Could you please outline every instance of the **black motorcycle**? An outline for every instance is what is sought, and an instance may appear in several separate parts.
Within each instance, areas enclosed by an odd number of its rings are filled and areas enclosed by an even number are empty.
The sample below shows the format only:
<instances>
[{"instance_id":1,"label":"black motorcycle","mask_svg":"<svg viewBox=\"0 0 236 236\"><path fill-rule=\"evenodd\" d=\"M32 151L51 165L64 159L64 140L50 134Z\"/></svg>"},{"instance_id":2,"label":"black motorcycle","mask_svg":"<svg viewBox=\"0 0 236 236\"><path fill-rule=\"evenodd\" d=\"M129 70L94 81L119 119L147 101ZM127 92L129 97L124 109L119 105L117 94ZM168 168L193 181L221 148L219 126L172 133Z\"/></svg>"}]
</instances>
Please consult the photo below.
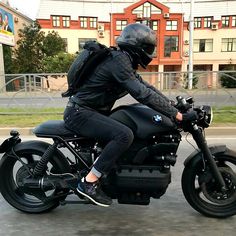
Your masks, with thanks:
<instances>
[{"instance_id":1,"label":"black motorcycle","mask_svg":"<svg viewBox=\"0 0 236 236\"><path fill-rule=\"evenodd\" d=\"M164 195L171 180L171 174L170 167L175 165L182 131L190 133L199 148L188 156L184 163L185 167L182 176L182 187L185 198L194 209L207 216L222 218L236 214L236 175L234 171L236 163L236 152L230 150L224 145L208 146L204 136L204 129L210 125L212 117L211 106L205 106L195 107L192 97L185 99L179 96L175 105L182 114L192 109L197 111L199 118L192 122L185 122L177 123L160 113L140 104L121 106L113 110L110 117L126 125L132 129L135 137L133 144L119 159L110 173L105 177L101 179L101 185L104 192L113 199L117 199L118 203L127 204L148 205L151 197L157 199ZM22 142L17 131L11 131L11 137L3 142L0 148L0 152L4 154L0 163L0 190L2 195L8 203L19 210L29 213L40 213L52 210L60 204L68 203L67 196L74 193L78 180L87 174L100 154L105 144L98 141L79 136L64 127L64 121L48 121L33 129L36 137L51 138L54 143L48 143L41 141L28 141ZM80 195L81 199L75 203L90 203ZM68 153L68 158L64 153ZM66 148L67 152L62 149Z\"/></svg>"}]
</instances>

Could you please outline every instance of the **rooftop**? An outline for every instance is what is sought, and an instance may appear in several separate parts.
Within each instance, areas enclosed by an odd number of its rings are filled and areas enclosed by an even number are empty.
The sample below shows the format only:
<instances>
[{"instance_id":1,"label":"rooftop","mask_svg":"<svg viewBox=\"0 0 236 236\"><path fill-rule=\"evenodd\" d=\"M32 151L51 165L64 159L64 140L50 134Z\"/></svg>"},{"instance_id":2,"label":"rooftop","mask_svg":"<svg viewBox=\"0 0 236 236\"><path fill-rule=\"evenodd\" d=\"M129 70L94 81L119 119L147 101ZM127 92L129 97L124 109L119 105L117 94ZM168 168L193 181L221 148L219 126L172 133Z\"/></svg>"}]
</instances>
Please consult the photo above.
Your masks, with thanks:
<instances>
[{"instance_id":1,"label":"rooftop","mask_svg":"<svg viewBox=\"0 0 236 236\"><path fill-rule=\"evenodd\" d=\"M124 9L130 5L139 1L133 0L72 0L41 0L37 16L36 18L41 19L49 19L51 15L70 15L72 20L77 20L79 16L91 16L98 17L98 21L110 21L110 13L123 13ZM195 0L194 7L194 17L207 16L214 16L214 20L220 20L222 15L236 15L236 0ZM190 6L190 0L160 0L157 1L165 5L170 8L170 13L184 13L184 20L187 21L189 20Z\"/></svg>"}]
</instances>

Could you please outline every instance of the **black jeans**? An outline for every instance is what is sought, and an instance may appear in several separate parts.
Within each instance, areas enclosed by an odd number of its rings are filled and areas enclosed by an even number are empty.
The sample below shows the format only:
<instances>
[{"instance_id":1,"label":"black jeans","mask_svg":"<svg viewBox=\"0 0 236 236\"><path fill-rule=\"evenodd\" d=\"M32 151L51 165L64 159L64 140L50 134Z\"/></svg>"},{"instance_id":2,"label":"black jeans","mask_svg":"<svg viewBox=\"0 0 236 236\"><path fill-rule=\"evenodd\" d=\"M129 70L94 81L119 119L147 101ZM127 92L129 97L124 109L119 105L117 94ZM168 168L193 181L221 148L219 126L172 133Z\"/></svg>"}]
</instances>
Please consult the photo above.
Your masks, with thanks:
<instances>
[{"instance_id":1,"label":"black jeans","mask_svg":"<svg viewBox=\"0 0 236 236\"><path fill-rule=\"evenodd\" d=\"M124 125L94 110L81 107L78 109L71 107L66 107L64 114L64 120L67 128L71 130L81 136L92 138L94 138L103 142L107 143L101 154L95 163L94 168L101 174L107 174L110 170L115 162L125 150L127 150L133 141L133 133L131 129Z\"/></svg>"}]
</instances>

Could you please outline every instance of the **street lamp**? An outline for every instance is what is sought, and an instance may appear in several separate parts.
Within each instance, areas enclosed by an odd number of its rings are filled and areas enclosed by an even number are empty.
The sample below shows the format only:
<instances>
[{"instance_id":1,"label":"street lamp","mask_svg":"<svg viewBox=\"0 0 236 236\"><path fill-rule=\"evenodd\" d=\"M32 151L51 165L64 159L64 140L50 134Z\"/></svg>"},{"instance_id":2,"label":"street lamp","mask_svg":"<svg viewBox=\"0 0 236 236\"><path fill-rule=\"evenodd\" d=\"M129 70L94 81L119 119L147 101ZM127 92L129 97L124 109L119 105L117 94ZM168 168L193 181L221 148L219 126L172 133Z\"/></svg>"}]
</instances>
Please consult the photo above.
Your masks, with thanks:
<instances>
[{"instance_id":1,"label":"street lamp","mask_svg":"<svg viewBox=\"0 0 236 236\"><path fill-rule=\"evenodd\" d=\"M188 89L192 90L193 78L193 42L194 24L194 14L193 16L194 8L194 0L190 0L190 9L189 26L189 60L188 77Z\"/></svg>"}]
</instances>

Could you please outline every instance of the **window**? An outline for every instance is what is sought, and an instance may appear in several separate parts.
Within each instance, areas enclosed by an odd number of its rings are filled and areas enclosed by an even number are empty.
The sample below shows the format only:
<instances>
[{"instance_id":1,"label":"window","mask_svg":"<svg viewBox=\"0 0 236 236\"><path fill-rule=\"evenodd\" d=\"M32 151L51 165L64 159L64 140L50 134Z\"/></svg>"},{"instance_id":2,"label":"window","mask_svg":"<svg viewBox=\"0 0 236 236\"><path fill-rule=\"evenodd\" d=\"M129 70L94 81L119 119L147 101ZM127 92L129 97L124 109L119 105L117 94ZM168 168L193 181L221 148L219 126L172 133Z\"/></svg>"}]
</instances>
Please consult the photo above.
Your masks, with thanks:
<instances>
[{"instance_id":1,"label":"window","mask_svg":"<svg viewBox=\"0 0 236 236\"><path fill-rule=\"evenodd\" d=\"M87 17L80 17L80 27L83 28L87 28L88 24L87 26Z\"/></svg>"},{"instance_id":2,"label":"window","mask_svg":"<svg viewBox=\"0 0 236 236\"><path fill-rule=\"evenodd\" d=\"M236 27L236 16L232 16L232 27Z\"/></svg>"},{"instance_id":3,"label":"window","mask_svg":"<svg viewBox=\"0 0 236 236\"><path fill-rule=\"evenodd\" d=\"M151 15L158 14L162 14L162 10L157 7L153 5L149 2L148 1L143 4L134 9L133 8L132 14L136 15L138 19L139 18L151 18Z\"/></svg>"},{"instance_id":4,"label":"window","mask_svg":"<svg viewBox=\"0 0 236 236\"><path fill-rule=\"evenodd\" d=\"M201 18L199 17L195 18L194 19L194 28L201 28L202 27L201 24Z\"/></svg>"},{"instance_id":5,"label":"window","mask_svg":"<svg viewBox=\"0 0 236 236\"><path fill-rule=\"evenodd\" d=\"M116 23L116 30L123 30L127 24L127 20L117 20Z\"/></svg>"},{"instance_id":6,"label":"window","mask_svg":"<svg viewBox=\"0 0 236 236\"><path fill-rule=\"evenodd\" d=\"M90 28L97 28L97 18L93 17L91 18L90 19Z\"/></svg>"},{"instance_id":7,"label":"window","mask_svg":"<svg viewBox=\"0 0 236 236\"><path fill-rule=\"evenodd\" d=\"M178 43L179 43L178 36L165 36L165 42L164 55L165 57L169 57L171 56L171 52L177 52L179 50Z\"/></svg>"},{"instance_id":8,"label":"window","mask_svg":"<svg viewBox=\"0 0 236 236\"><path fill-rule=\"evenodd\" d=\"M52 16L53 27L60 27L60 17L58 16Z\"/></svg>"},{"instance_id":9,"label":"window","mask_svg":"<svg viewBox=\"0 0 236 236\"><path fill-rule=\"evenodd\" d=\"M68 39L66 38L62 38L65 44L65 52L68 52Z\"/></svg>"},{"instance_id":10,"label":"window","mask_svg":"<svg viewBox=\"0 0 236 236\"><path fill-rule=\"evenodd\" d=\"M235 52L236 50L236 38L223 38L222 41L222 50L220 51L225 52Z\"/></svg>"},{"instance_id":11,"label":"window","mask_svg":"<svg viewBox=\"0 0 236 236\"><path fill-rule=\"evenodd\" d=\"M167 21L166 24L166 30L177 30L177 21Z\"/></svg>"},{"instance_id":12,"label":"window","mask_svg":"<svg viewBox=\"0 0 236 236\"><path fill-rule=\"evenodd\" d=\"M152 20L151 25L152 30L158 30L158 21L153 21Z\"/></svg>"},{"instance_id":13,"label":"window","mask_svg":"<svg viewBox=\"0 0 236 236\"><path fill-rule=\"evenodd\" d=\"M94 38L79 38L78 41L78 48L80 52L82 50L84 46L86 41L96 41L96 39Z\"/></svg>"},{"instance_id":14,"label":"window","mask_svg":"<svg viewBox=\"0 0 236 236\"><path fill-rule=\"evenodd\" d=\"M63 27L67 27L66 28L70 27L70 17L68 16L63 16L62 19L62 23Z\"/></svg>"},{"instance_id":15,"label":"window","mask_svg":"<svg viewBox=\"0 0 236 236\"><path fill-rule=\"evenodd\" d=\"M146 17L150 18L151 14L151 4L149 2L145 2L143 5L143 16Z\"/></svg>"},{"instance_id":16,"label":"window","mask_svg":"<svg viewBox=\"0 0 236 236\"><path fill-rule=\"evenodd\" d=\"M213 50L213 39L198 39L194 40L194 52L212 52Z\"/></svg>"},{"instance_id":17,"label":"window","mask_svg":"<svg viewBox=\"0 0 236 236\"><path fill-rule=\"evenodd\" d=\"M229 16L222 16L222 27L224 28L225 27L229 27Z\"/></svg>"},{"instance_id":18,"label":"window","mask_svg":"<svg viewBox=\"0 0 236 236\"><path fill-rule=\"evenodd\" d=\"M149 20L136 20L136 23L144 24L148 26L152 29L154 30L158 30L158 21L154 20L153 21Z\"/></svg>"},{"instance_id":19,"label":"window","mask_svg":"<svg viewBox=\"0 0 236 236\"><path fill-rule=\"evenodd\" d=\"M213 17L204 17L204 28L211 28L212 18Z\"/></svg>"}]
</instances>

